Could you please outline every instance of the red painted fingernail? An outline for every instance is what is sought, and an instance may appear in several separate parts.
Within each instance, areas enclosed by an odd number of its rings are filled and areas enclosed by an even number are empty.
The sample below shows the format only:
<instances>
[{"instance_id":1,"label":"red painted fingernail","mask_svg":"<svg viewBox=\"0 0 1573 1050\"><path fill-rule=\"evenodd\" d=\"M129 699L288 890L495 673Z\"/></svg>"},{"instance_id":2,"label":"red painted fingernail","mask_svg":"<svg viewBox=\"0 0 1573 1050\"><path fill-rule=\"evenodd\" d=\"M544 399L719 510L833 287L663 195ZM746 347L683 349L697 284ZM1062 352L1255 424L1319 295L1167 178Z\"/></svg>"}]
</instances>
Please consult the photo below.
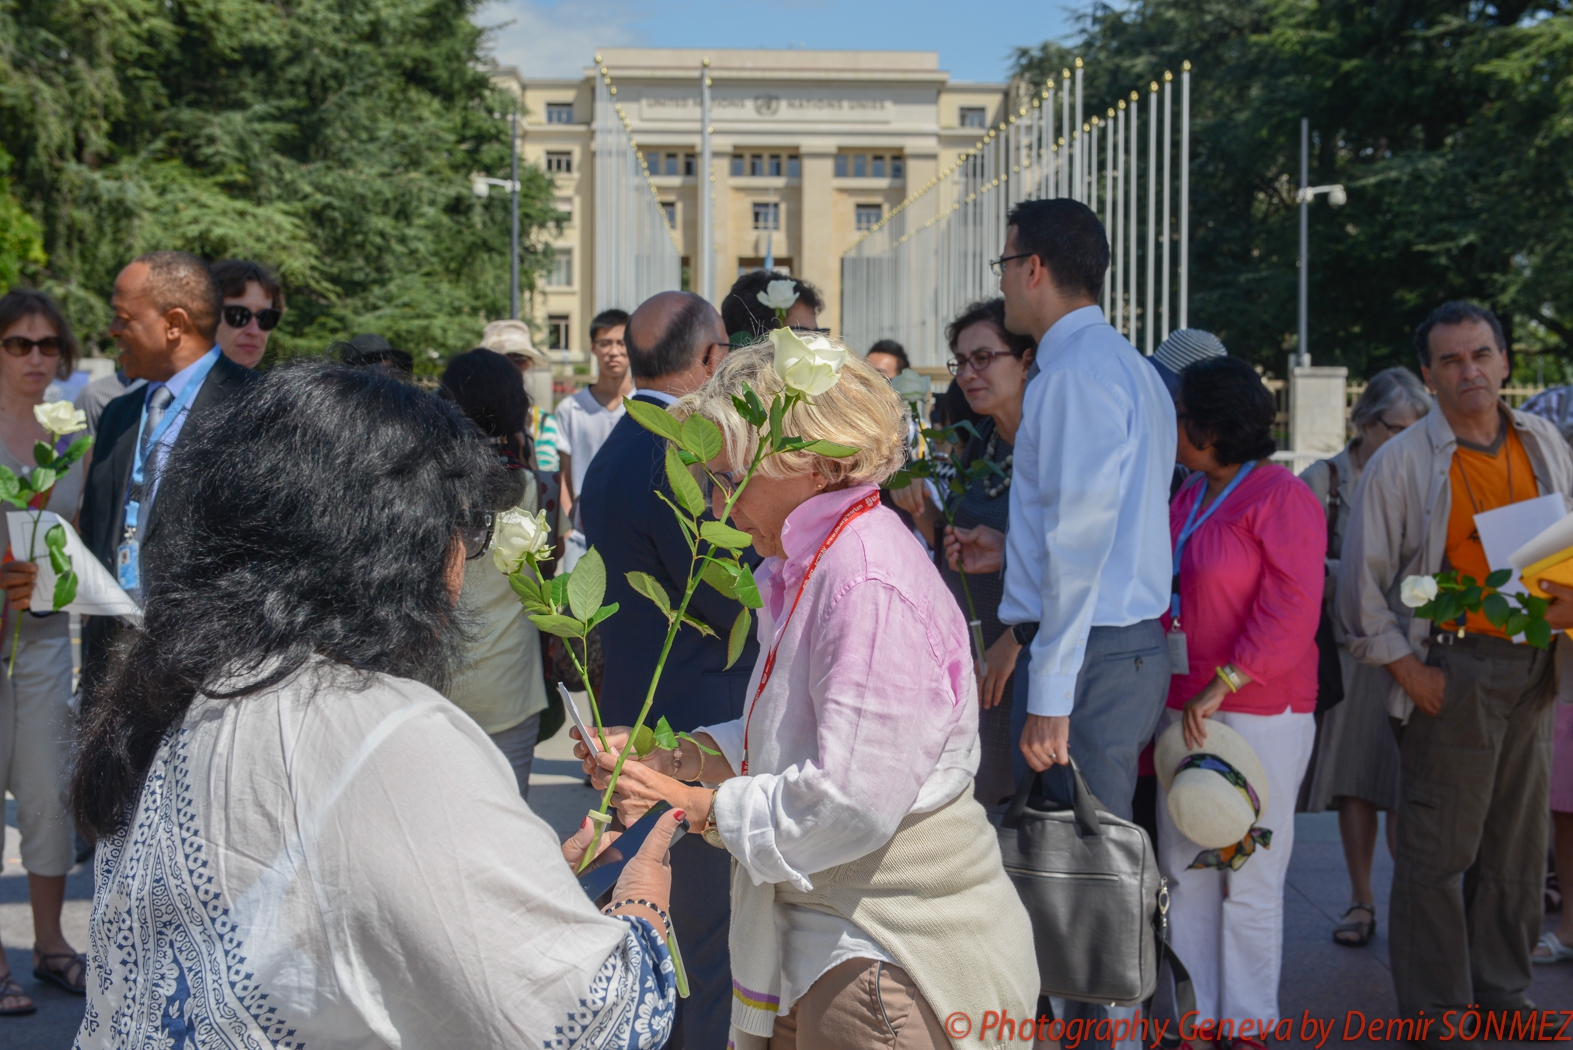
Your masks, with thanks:
<instances>
[{"instance_id":1,"label":"red painted fingernail","mask_svg":"<svg viewBox=\"0 0 1573 1050\"><path fill-rule=\"evenodd\" d=\"M685 819L686 815L685 810L673 810L674 819L679 822Z\"/></svg>"}]
</instances>

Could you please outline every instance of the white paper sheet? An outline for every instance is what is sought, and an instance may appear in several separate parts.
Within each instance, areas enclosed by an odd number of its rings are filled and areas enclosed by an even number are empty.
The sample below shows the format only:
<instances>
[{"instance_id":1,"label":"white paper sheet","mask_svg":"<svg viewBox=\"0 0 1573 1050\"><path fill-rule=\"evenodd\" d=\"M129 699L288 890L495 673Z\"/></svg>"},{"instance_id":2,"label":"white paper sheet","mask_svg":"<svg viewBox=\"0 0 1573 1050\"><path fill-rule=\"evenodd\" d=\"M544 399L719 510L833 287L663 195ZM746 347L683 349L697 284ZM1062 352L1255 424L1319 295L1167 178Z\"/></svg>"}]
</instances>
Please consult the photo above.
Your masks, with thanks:
<instances>
[{"instance_id":1,"label":"white paper sheet","mask_svg":"<svg viewBox=\"0 0 1573 1050\"><path fill-rule=\"evenodd\" d=\"M1506 585L1498 589L1505 593L1524 593L1526 589L1519 579L1518 570L1523 565L1515 565L1512 559L1515 553L1568 516L1563 495L1555 493L1522 501L1476 514L1474 520L1491 570L1512 569L1513 575Z\"/></svg>"},{"instance_id":2,"label":"white paper sheet","mask_svg":"<svg viewBox=\"0 0 1573 1050\"><path fill-rule=\"evenodd\" d=\"M45 543L45 535L54 524L60 524L66 532L66 550L79 581L75 599L63 610L86 615L124 616L136 620L141 616L140 608L88 549L70 524L51 512L9 511L6 516L12 553L19 560L31 560L40 567L30 605L36 610L49 610L52 606L56 575L52 568ZM38 521L35 535L35 517Z\"/></svg>"},{"instance_id":3,"label":"white paper sheet","mask_svg":"<svg viewBox=\"0 0 1573 1050\"><path fill-rule=\"evenodd\" d=\"M1514 569L1522 569L1573 546L1573 514L1569 514L1559 520L1513 552L1509 560Z\"/></svg>"}]
</instances>

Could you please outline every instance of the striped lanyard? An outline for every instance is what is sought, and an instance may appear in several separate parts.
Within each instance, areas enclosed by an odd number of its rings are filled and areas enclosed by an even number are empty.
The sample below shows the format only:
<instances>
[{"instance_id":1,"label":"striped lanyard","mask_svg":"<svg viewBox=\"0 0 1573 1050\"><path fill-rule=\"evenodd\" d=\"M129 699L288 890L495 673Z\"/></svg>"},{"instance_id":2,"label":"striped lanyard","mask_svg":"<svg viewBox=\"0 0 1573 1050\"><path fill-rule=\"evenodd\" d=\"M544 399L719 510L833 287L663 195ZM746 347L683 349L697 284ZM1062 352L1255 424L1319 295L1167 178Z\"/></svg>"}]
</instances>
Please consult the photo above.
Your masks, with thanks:
<instances>
[{"instance_id":1,"label":"striped lanyard","mask_svg":"<svg viewBox=\"0 0 1573 1050\"><path fill-rule=\"evenodd\" d=\"M751 701L745 722L744 743L744 755L739 776L749 775L748 748L749 728L754 708L772 675L779 647L806 587L822 556L856 518L880 505L880 495L877 490L870 493L847 510L828 534L811 561L800 583L791 606L774 643L766 658L756 691Z\"/></svg>"}]
</instances>

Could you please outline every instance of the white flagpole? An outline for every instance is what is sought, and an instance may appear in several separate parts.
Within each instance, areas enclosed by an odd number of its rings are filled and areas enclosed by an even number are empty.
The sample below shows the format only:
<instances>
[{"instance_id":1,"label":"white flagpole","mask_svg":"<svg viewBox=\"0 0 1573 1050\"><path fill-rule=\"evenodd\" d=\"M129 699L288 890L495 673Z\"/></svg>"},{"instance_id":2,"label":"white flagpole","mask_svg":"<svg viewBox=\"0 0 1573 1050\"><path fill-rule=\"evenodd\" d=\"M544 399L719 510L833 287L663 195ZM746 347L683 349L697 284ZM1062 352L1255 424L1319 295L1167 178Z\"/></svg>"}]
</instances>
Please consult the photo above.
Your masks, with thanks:
<instances>
[{"instance_id":1,"label":"white flagpole","mask_svg":"<svg viewBox=\"0 0 1573 1050\"><path fill-rule=\"evenodd\" d=\"M1076 165L1075 174L1077 182L1076 191L1073 195L1077 200L1086 203L1087 196L1085 183L1087 168L1086 145L1086 123L1083 116L1083 61L1078 57L1075 61L1075 127L1078 131L1077 146L1075 151Z\"/></svg>"},{"instance_id":2,"label":"white flagpole","mask_svg":"<svg viewBox=\"0 0 1573 1050\"><path fill-rule=\"evenodd\" d=\"M1179 257L1179 327L1188 327L1188 322L1189 232L1188 197L1189 193L1190 89L1191 63L1187 60L1182 63L1181 86L1181 129Z\"/></svg>"},{"instance_id":3,"label":"white flagpole","mask_svg":"<svg viewBox=\"0 0 1573 1050\"><path fill-rule=\"evenodd\" d=\"M1146 284L1146 315L1144 351L1149 357L1154 351L1154 329L1156 322L1154 310L1156 247L1156 230L1157 162L1158 84L1154 80L1150 85L1149 100L1147 227Z\"/></svg>"},{"instance_id":4,"label":"white flagpole","mask_svg":"<svg viewBox=\"0 0 1573 1050\"><path fill-rule=\"evenodd\" d=\"M1172 234L1171 229L1171 158L1173 150L1172 127L1172 72L1166 71L1164 75L1163 95L1164 99L1162 239L1162 289L1161 330L1165 338L1173 330L1170 325L1170 261Z\"/></svg>"},{"instance_id":5,"label":"white flagpole","mask_svg":"<svg viewBox=\"0 0 1573 1050\"><path fill-rule=\"evenodd\" d=\"M1060 154L1059 197L1073 197L1072 188L1073 183L1070 150L1075 137L1074 128L1071 119L1071 71L1067 68L1062 70L1062 116L1060 142Z\"/></svg>"},{"instance_id":6,"label":"white flagpole","mask_svg":"<svg viewBox=\"0 0 1573 1050\"><path fill-rule=\"evenodd\" d=\"M1112 239L1114 255L1114 270L1115 326L1122 334L1127 332L1124 292L1124 241L1125 193L1124 189L1126 169L1125 152L1126 104L1122 98L1118 104L1114 147L1116 156L1115 191L1112 197L1114 220Z\"/></svg>"},{"instance_id":7,"label":"white flagpole","mask_svg":"<svg viewBox=\"0 0 1573 1050\"><path fill-rule=\"evenodd\" d=\"M1144 322L1147 316L1139 311L1139 217L1138 213L1140 180L1139 92L1132 90L1129 102L1130 129L1129 142L1130 147L1129 212L1128 234L1129 246L1129 299L1131 319L1129 337L1133 346L1138 345L1139 327Z\"/></svg>"}]
</instances>

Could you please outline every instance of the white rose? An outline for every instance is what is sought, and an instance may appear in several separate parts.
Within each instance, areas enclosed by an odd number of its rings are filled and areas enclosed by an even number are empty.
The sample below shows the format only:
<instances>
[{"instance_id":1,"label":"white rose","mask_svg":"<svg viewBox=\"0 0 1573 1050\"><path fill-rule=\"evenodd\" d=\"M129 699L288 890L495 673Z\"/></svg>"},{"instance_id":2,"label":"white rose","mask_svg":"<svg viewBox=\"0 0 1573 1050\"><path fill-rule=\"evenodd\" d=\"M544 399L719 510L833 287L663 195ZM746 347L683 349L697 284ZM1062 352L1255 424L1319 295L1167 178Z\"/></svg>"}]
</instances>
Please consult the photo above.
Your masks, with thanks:
<instances>
[{"instance_id":1,"label":"white rose","mask_svg":"<svg viewBox=\"0 0 1573 1050\"><path fill-rule=\"evenodd\" d=\"M61 400L34 406L35 419L47 431L56 438L81 431L87 428L86 412L76 409L70 402Z\"/></svg>"},{"instance_id":2,"label":"white rose","mask_svg":"<svg viewBox=\"0 0 1573 1050\"><path fill-rule=\"evenodd\" d=\"M757 294L757 300L772 310L785 311L793 306L798 301L799 295L797 291L795 282L790 280L779 280L769 282L766 290Z\"/></svg>"},{"instance_id":3,"label":"white rose","mask_svg":"<svg viewBox=\"0 0 1573 1050\"><path fill-rule=\"evenodd\" d=\"M1401 601L1407 608L1420 608L1436 598L1439 590L1436 579L1428 575L1413 575L1406 578L1401 585Z\"/></svg>"},{"instance_id":4,"label":"white rose","mask_svg":"<svg viewBox=\"0 0 1573 1050\"><path fill-rule=\"evenodd\" d=\"M924 403L932 390L932 379L908 367L891 380L892 387L904 401L915 403Z\"/></svg>"},{"instance_id":5,"label":"white rose","mask_svg":"<svg viewBox=\"0 0 1573 1050\"><path fill-rule=\"evenodd\" d=\"M770 331L769 337L775 349L774 368L787 387L806 396L812 396L822 393L835 385L847 357L847 351L836 346L824 337L816 334L803 338L789 329L780 328Z\"/></svg>"},{"instance_id":6,"label":"white rose","mask_svg":"<svg viewBox=\"0 0 1573 1050\"><path fill-rule=\"evenodd\" d=\"M496 514L492 539L494 565L503 573L510 574L520 571L527 555L541 556L549 552L550 532L544 511L534 518L517 510L508 510Z\"/></svg>"}]
</instances>

